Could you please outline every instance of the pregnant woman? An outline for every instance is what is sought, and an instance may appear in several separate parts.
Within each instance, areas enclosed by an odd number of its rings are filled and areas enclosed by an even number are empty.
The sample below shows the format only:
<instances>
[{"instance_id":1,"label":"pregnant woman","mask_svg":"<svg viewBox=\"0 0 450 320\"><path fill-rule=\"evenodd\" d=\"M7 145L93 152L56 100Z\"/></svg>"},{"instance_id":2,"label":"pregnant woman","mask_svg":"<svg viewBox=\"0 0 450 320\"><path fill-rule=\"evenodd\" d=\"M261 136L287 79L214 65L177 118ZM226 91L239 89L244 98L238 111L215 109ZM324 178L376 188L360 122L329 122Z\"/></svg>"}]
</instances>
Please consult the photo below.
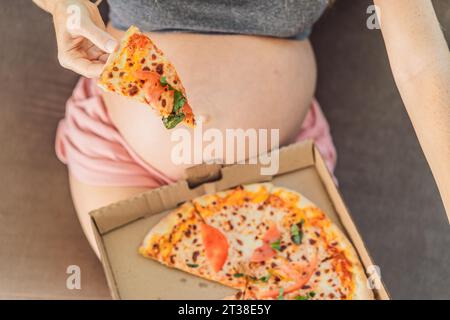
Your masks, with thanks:
<instances>
[{"instance_id":1,"label":"pregnant woman","mask_svg":"<svg viewBox=\"0 0 450 320\"><path fill-rule=\"evenodd\" d=\"M181 178L187 165L175 165L170 157L173 144L159 117L151 109L119 95L101 92L96 86L95 79L101 72L107 58L130 25L136 25L150 36L176 67L188 94L190 104L199 118L203 119L203 129L214 128L223 131L235 128L280 129L280 146L308 138L314 139L332 171L336 157L326 121L314 97L316 74L314 54L308 39L313 24L330 4L328 0L230 0L224 1L144 0L109 0L111 22L105 27L96 5L86 0L33 0L41 7L53 15L58 46L58 57L61 65L83 75L67 104L66 116L59 125L56 140L56 150L59 158L68 164L72 197L84 231L94 249L98 254L89 222L88 212L104 205ZM411 119L447 206L449 202L450 125L449 96L450 71L449 54L430 0L375 0L382 13L382 28L394 75ZM79 28L71 29L67 22L74 13L81 17Z\"/></svg>"}]
</instances>

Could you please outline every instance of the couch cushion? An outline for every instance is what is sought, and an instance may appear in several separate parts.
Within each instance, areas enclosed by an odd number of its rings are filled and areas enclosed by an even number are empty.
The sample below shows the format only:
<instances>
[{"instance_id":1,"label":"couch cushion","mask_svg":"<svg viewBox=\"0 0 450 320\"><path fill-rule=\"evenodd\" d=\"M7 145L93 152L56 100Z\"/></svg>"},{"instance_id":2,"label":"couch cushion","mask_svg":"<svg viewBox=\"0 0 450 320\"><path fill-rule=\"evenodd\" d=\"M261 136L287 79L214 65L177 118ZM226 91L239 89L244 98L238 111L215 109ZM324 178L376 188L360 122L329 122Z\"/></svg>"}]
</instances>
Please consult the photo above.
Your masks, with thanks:
<instances>
[{"instance_id":1,"label":"couch cushion","mask_svg":"<svg viewBox=\"0 0 450 320\"><path fill-rule=\"evenodd\" d=\"M66 168L57 159L54 152L54 139L57 122L64 115L64 105L78 77L72 73L62 69L57 63L55 38L50 16L28 1L15 1L14 5L1 2L0 19L1 40L3 44L0 48L0 144L2 148L0 155L0 171L2 179L0 209L0 298L110 298L101 265L93 253L84 237L70 198ZM71 265L78 265L81 269L81 290L70 290L66 289L67 269Z\"/></svg>"},{"instance_id":2,"label":"couch cushion","mask_svg":"<svg viewBox=\"0 0 450 320\"><path fill-rule=\"evenodd\" d=\"M367 7L374 2L369 0L345 1L338 0L330 11L326 13L315 27L312 40L317 56L319 72L317 96L331 125L331 129L338 151L337 177L340 183L340 188L372 256L381 269L381 275L393 297L400 299L413 299L450 298L448 286L450 282L450 232L445 212L434 181L418 142L392 77L380 30L370 30L366 27ZM450 1L440 0L434 2L437 13L448 40L450 35Z\"/></svg>"}]
</instances>

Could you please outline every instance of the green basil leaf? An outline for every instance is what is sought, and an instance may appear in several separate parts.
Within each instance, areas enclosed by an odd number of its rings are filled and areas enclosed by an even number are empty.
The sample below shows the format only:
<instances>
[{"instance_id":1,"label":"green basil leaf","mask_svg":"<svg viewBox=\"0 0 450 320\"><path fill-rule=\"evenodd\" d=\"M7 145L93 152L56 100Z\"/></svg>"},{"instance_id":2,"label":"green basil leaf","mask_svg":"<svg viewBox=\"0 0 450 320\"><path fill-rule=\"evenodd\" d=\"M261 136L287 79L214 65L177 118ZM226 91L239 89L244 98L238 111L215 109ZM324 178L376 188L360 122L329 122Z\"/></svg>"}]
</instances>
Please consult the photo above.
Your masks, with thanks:
<instances>
[{"instance_id":1,"label":"green basil leaf","mask_svg":"<svg viewBox=\"0 0 450 320\"><path fill-rule=\"evenodd\" d=\"M280 288L278 298L278 300L283 300L284 298L284 288Z\"/></svg>"},{"instance_id":2,"label":"green basil leaf","mask_svg":"<svg viewBox=\"0 0 450 320\"><path fill-rule=\"evenodd\" d=\"M175 90L174 93L174 101L173 110L172 112L176 113L182 108L186 101L186 100L180 91Z\"/></svg>"},{"instance_id":3,"label":"green basil leaf","mask_svg":"<svg viewBox=\"0 0 450 320\"><path fill-rule=\"evenodd\" d=\"M317 294L313 291L310 292L303 296L299 295L294 298L296 300L309 300L309 299L314 297Z\"/></svg>"},{"instance_id":4,"label":"green basil leaf","mask_svg":"<svg viewBox=\"0 0 450 320\"><path fill-rule=\"evenodd\" d=\"M233 277L238 278L240 278L244 276L244 274L242 273L235 273L233 276Z\"/></svg>"},{"instance_id":5,"label":"green basil leaf","mask_svg":"<svg viewBox=\"0 0 450 320\"><path fill-rule=\"evenodd\" d=\"M303 236L303 233L299 227L298 224L293 224L295 225L292 225L290 230L291 232L291 240L296 244L301 244ZM301 224L300 225L301 227Z\"/></svg>"},{"instance_id":6,"label":"green basil leaf","mask_svg":"<svg viewBox=\"0 0 450 320\"><path fill-rule=\"evenodd\" d=\"M292 235L298 235L299 231L299 228L297 224L293 224L290 229Z\"/></svg>"},{"instance_id":7,"label":"green basil leaf","mask_svg":"<svg viewBox=\"0 0 450 320\"><path fill-rule=\"evenodd\" d=\"M301 244L303 237L303 232L302 230L304 222L305 222L304 219L301 219L300 222L291 226L291 240L296 244Z\"/></svg>"},{"instance_id":8,"label":"green basil leaf","mask_svg":"<svg viewBox=\"0 0 450 320\"><path fill-rule=\"evenodd\" d=\"M271 244L271 248L277 251L280 251L281 249L281 244L280 240L278 240L272 243Z\"/></svg>"},{"instance_id":9,"label":"green basil leaf","mask_svg":"<svg viewBox=\"0 0 450 320\"><path fill-rule=\"evenodd\" d=\"M166 77L167 76L162 76L160 79L160 84L163 86L169 85L168 84Z\"/></svg>"},{"instance_id":10,"label":"green basil leaf","mask_svg":"<svg viewBox=\"0 0 450 320\"><path fill-rule=\"evenodd\" d=\"M167 117L163 117L162 122L163 120L163 123L167 129L171 129L173 128L181 122L182 122L185 116L183 113L178 113L180 114L172 114Z\"/></svg>"},{"instance_id":11,"label":"green basil leaf","mask_svg":"<svg viewBox=\"0 0 450 320\"><path fill-rule=\"evenodd\" d=\"M188 263L187 266L191 268L196 268L200 265L196 264L192 264Z\"/></svg>"},{"instance_id":12,"label":"green basil leaf","mask_svg":"<svg viewBox=\"0 0 450 320\"><path fill-rule=\"evenodd\" d=\"M263 282L268 282L269 278L270 280L270 275L266 275L266 276L261 277L259 280Z\"/></svg>"}]
</instances>

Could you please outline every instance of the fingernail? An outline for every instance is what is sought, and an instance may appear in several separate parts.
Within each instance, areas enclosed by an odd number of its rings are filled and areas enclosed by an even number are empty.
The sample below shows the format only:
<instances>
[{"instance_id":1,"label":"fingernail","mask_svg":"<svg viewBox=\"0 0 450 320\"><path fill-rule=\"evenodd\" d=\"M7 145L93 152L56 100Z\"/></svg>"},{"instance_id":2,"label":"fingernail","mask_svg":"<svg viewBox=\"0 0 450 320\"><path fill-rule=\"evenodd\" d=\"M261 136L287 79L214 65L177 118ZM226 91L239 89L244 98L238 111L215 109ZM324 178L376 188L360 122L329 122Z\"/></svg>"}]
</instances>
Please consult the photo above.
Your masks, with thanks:
<instances>
[{"instance_id":1,"label":"fingernail","mask_svg":"<svg viewBox=\"0 0 450 320\"><path fill-rule=\"evenodd\" d=\"M105 50L106 49L108 53L112 53L115 49L117 45L117 41L112 39L109 39L106 44L105 46Z\"/></svg>"}]
</instances>

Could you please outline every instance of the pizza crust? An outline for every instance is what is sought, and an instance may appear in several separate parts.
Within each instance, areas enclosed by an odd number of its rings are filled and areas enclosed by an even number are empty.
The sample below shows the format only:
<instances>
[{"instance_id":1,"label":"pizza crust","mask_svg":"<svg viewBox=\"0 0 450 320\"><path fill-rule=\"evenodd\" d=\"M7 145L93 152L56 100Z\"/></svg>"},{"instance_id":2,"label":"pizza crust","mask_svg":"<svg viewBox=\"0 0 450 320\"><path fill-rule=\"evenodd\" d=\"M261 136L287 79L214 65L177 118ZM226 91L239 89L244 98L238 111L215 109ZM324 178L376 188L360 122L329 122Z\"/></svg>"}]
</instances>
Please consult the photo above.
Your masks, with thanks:
<instances>
[{"instance_id":1,"label":"pizza crust","mask_svg":"<svg viewBox=\"0 0 450 320\"><path fill-rule=\"evenodd\" d=\"M195 212L195 209L191 202L186 202L175 210L169 213L158 222L150 231L143 240L142 244L139 249L139 252L143 255L147 257L153 257L148 253L148 249L153 245L153 239L164 236L172 232L177 225L179 225L182 219L186 218Z\"/></svg>"},{"instance_id":2,"label":"pizza crust","mask_svg":"<svg viewBox=\"0 0 450 320\"><path fill-rule=\"evenodd\" d=\"M355 287L354 292L352 298L354 300L373 300L374 298L373 292L368 286L368 281L363 268L360 262L360 260L353 246L343 232L334 224L330 226L330 230L337 234L339 239L339 244L345 251L347 258L352 261L353 276Z\"/></svg>"}]
</instances>

